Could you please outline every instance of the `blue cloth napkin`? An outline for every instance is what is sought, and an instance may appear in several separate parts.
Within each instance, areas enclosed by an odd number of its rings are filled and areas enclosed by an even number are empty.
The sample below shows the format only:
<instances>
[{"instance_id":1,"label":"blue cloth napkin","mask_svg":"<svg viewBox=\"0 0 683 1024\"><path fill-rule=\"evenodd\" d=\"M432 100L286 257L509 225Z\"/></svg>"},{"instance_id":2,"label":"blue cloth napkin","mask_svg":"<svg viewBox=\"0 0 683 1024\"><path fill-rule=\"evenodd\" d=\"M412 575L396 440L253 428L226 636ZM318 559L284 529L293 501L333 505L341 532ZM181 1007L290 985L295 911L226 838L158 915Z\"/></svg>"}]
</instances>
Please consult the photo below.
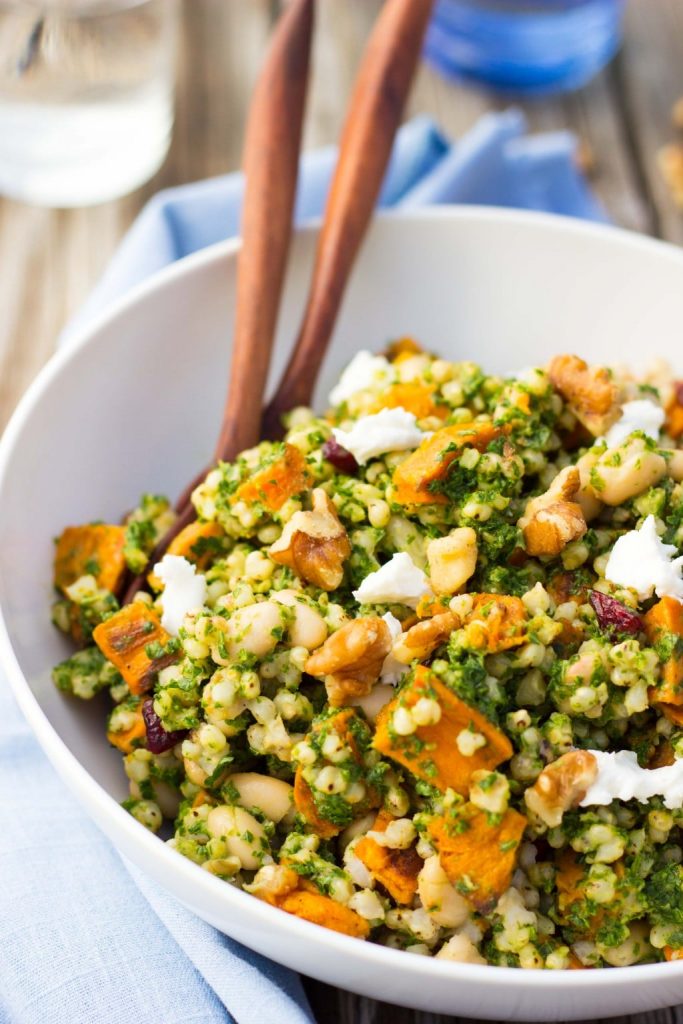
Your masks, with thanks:
<instances>
[{"instance_id":1,"label":"blue cloth napkin","mask_svg":"<svg viewBox=\"0 0 683 1024\"><path fill-rule=\"evenodd\" d=\"M0 1024L131 1024L150 1020L162 1024L263 1024L306 1024L313 1019L298 976L251 952L204 923L119 857L64 788L33 739L5 684L0 687L0 806L3 812L0 833ZM483 203L539 209L599 220L605 215L574 166L575 139L566 133L527 137L523 116L515 110L486 116L457 144L450 143L428 118L409 121L399 134L380 205L408 207L431 203ZM242 178L236 174L167 190L150 201L132 227L86 305L64 333L63 342L128 289L167 264L238 231ZM296 216L299 222L322 212L335 156L332 149L303 156Z\"/></svg>"}]
</instances>

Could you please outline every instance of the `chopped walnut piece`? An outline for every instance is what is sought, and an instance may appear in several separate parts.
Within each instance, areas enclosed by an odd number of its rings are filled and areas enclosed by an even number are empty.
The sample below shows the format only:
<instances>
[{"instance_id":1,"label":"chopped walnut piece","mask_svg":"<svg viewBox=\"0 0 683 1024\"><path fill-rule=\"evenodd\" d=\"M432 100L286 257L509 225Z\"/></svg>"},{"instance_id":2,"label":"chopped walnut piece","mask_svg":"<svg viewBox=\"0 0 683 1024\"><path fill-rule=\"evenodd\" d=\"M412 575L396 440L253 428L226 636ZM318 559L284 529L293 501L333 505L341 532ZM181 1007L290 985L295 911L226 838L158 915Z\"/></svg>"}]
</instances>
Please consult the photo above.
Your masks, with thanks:
<instances>
[{"instance_id":1,"label":"chopped walnut piece","mask_svg":"<svg viewBox=\"0 0 683 1024\"><path fill-rule=\"evenodd\" d=\"M330 704L336 707L343 706L351 700L369 694L374 684L378 681L384 660L391 650L392 640L389 628L382 618L375 616L353 619L330 636L327 640L306 662L305 671L311 675L324 679Z\"/></svg>"},{"instance_id":2,"label":"chopped walnut piece","mask_svg":"<svg viewBox=\"0 0 683 1024\"><path fill-rule=\"evenodd\" d=\"M300 578L327 591L335 590L341 584L343 577L343 564L351 552L351 546L346 532L337 515L334 505L322 488L316 488L312 493L312 511L297 511L286 525L281 536L268 550L272 560L294 570Z\"/></svg>"},{"instance_id":3,"label":"chopped walnut piece","mask_svg":"<svg viewBox=\"0 0 683 1024\"><path fill-rule=\"evenodd\" d=\"M683 144L675 142L661 147L657 153L657 163L661 173L675 203L678 207L683 208Z\"/></svg>"},{"instance_id":4,"label":"chopped walnut piece","mask_svg":"<svg viewBox=\"0 0 683 1024\"><path fill-rule=\"evenodd\" d=\"M438 646L446 641L452 632L460 626L460 618L450 611L446 611L435 615L431 618L418 622L399 637L392 649L392 655L401 663L408 664L415 659L422 661L429 657Z\"/></svg>"},{"instance_id":5,"label":"chopped walnut piece","mask_svg":"<svg viewBox=\"0 0 683 1024\"><path fill-rule=\"evenodd\" d=\"M621 416L621 406L619 400L619 390L605 367L591 366L577 356L563 355L554 358L549 365L548 372L552 385L562 396L581 423L596 437L602 435Z\"/></svg>"},{"instance_id":6,"label":"chopped walnut piece","mask_svg":"<svg viewBox=\"0 0 683 1024\"><path fill-rule=\"evenodd\" d=\"M557 556L568 543L582 536L587 531L587 524L581 506L572 499L578 494L581 482L579 470L573 465L562 470L545 493L529 501L518 524L523 533L526 551L533 556Z\"/></svg>"},{"instance_id":7,"label":"chopped walnut piece","mask_svg":"<svg viewBox=\"0 0 683 1024\"><path fill-rule=\"evenodd\" d=\"M447 536L429 541L426 549L430 572L430 583L435 594L455 594L473 574L476 567L478 550L476 533L471 527L463 527L452 530Z\"/></svg>"},{"instance_id":8,"label":"chopped walnut piece","mask_svg":"<svg viewBox=\"0 0 683 1024\"><path fill-rule=\"evenodd\" d=\"M597 777L598 771L597 759L590 751L576 750L566 753L544 768L532 787L525 792L525 801L528 809L550 828L559 826L566 811L580 803Z\"/></svg>"}]
</instances>

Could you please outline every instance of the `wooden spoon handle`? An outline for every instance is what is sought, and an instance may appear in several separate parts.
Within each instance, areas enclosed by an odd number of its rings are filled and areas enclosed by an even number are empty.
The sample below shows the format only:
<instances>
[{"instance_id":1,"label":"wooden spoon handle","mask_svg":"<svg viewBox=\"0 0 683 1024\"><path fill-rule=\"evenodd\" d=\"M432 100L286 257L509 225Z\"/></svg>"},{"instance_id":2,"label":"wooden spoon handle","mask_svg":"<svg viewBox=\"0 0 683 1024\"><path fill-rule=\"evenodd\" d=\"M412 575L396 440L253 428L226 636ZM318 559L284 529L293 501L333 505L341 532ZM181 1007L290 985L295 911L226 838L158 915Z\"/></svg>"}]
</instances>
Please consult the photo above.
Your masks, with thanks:
<instances>
[{"instance_id":1,"label":"wooden spoon handle","mask_svg":"<svg viewBox=\"0 0 683 1024\"><path fill-rule=\"evenodd\" d=\"M309 64L314 10L314 0L291 0L278 23L251 102L243 158L243 168L246 182L242 218L243 244L239 259L233 351L228 393L214 458L228 461L259 440L262 407L291 234Z\"/></svg>"},{"instance_id":2,"label":"wooden spoon handle","mask_svg":"<svg viewBox=\"0 0 683 1024\"><path fill-rule=\"evenodd\" d=\"M239 254L235 326L229 386L214 459L230 461L241 451L256 444L260 435L261 412L290 240L309 65L315 0L291 0L277 24L250 106L243 158L245 189L242 213L242 250ZM153 550L145 571L132 579L125 588L124 603L131 600L146 583L146 572L161 558L176 535L196 517L189 496L198 479L184 491L176 505L179 516Z\"/></svg>"},{"instance_id":3,"label":"wooden spoon handle","mask_svg":"<svg viewBox=\"0 0 683 1024\"><path fill-rule=\"evenodd\" d=\"M264 412L264 433L275 438L281 432L281 414L296 406L309 403L340 305L351 268L375 206L409 89L413 78L434 0L386 0L369 40L356 81L340 144L340 153L326 208L324 223L317 249L315 266L303 321L295 348L276 392Z\"/></svg>"}]
</instances>

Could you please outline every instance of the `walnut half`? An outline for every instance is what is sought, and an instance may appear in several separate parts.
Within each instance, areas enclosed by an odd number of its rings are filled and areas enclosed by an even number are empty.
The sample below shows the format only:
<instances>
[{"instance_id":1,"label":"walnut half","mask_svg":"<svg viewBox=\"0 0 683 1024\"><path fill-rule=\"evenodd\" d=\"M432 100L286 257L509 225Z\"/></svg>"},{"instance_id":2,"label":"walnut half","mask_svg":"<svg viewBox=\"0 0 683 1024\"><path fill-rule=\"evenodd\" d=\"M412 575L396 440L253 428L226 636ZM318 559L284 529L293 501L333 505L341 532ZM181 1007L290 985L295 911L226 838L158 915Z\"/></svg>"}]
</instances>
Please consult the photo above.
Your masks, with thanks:
<instances>
[{"instance_id":1,"label":"walnut half","mask_svg":"<svg viewBox=\"0 0 683 1024\"><path fill-rule=\"evenodd\" d=\"M422 661L426 660L438 646L447 641L451 633L461 625L460 618L448 610L417 623L400 636L393 646L392 653L396 660L407 665L415 659Z\"/></svg>"},{"instance_id":2,"label":"walnut half","mask_svg":"<svg viewBox=\"0 0 683 1024\"><path fill-rule=\"evenodd\" d=\"M392 638L388 625L380 617L370 616L352 620L330 636L327 640L306 662L305 671L311 675L324 679L330 704L336 707L343 706L353 699L367 695L379 678L384 661L392 647Z\"/></svg>"},{"instance_id":3,"label":"walnut half","mask_svg":"<svg viewBox=\"0 0 683 1024\"><path fill-rule=\"evenodd\" d=\"M598 767L596 758L590 751L576 750L565 754L544 768L532 787L527 789L524 796L528 809L550 828L559 826L566 811L580 803L597 777Z\"/></svg>"},{"instance_id":4,"label":"walnut half","mask_svg":"<svg viewBox=\"0 0 683 1024\"><path fill-rule=\"evenodd\" d=\"M269 549L269 555L273 561L293 569L300 578L329 592L340 586L343 579L343 564L351 552L350 541L331 501L322 488L315 488L312 493L312 511L297 511L286 525L280 537Z\"/></svg>"},{"instance_id":5,"label":"walnut half","mask_svg":"<svg viewBox=\"0 0 683 1024\"><path fill-rule=\"evenodd\" d=\"M567 544L583 535L588 528L581 506L572 500L578 493L581 485L579 469L575 466L570 466L562 470L545 493L529 501L518 524L523 533L526 551L533 556L557 556Z\"/></svg>"},{"instance_id":6,"label":"walnut half","mask_svg":"<svg viewBox=\"0 0 683 1024\"><path fill-rule=\"evenodd\" d=\"M621 416L621 406L619 400L619 390L605 367L589 366L584 360L572 355L562 355L554 358L549 365L548 373L553 386L563 397L579 420L593 436L597 437L603 434Z\"/></svg>"}]
</instances>

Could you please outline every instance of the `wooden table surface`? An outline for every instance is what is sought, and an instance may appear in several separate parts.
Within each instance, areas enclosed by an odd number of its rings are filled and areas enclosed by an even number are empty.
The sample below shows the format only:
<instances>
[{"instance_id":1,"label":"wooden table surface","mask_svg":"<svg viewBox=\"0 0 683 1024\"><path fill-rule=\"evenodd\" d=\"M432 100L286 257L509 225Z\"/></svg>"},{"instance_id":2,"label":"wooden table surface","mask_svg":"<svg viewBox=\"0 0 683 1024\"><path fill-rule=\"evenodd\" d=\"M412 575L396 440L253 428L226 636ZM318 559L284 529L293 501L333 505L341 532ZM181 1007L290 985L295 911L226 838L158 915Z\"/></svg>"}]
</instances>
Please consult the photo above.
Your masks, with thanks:
<instances>
[{"instance_id":1,"label":"wooden table surface","mask_svg":"<svg viewBox=\"0 0 683 1024\"><path fill-rule=\"evenodd\" d=\"M58 332L87 295L121 237L145 201L159 188L220 174L238 166L247 101L278 5L276 0L185 0L178 84L176 129L170 155L158 175L143 189L122 200L88 209L54 212L0 199L0 428L5 423L22 392L52 352ZM683 244L683 219L661 177L655 158L659 147L677 137L671 122L671 105L683 92L683 3L679 0L628 0L624 49L610 67L585 90L568 97L523 104L533 131L571 128L588 144L596 162L591 181L613 220L621 225ZM357 60L381 0L320 0L305 142L308 148L336 141ZM421 69L407 113L429 112L453 137L463 133L485 110L506 105L481 93L449 84L425 68ZM396 1008L310 982L309 993L320 1024L445 1024L450 1018ZM683 1008L626 1019L645 1024L683 1024Z\"/></svg>"}]
</instances>

